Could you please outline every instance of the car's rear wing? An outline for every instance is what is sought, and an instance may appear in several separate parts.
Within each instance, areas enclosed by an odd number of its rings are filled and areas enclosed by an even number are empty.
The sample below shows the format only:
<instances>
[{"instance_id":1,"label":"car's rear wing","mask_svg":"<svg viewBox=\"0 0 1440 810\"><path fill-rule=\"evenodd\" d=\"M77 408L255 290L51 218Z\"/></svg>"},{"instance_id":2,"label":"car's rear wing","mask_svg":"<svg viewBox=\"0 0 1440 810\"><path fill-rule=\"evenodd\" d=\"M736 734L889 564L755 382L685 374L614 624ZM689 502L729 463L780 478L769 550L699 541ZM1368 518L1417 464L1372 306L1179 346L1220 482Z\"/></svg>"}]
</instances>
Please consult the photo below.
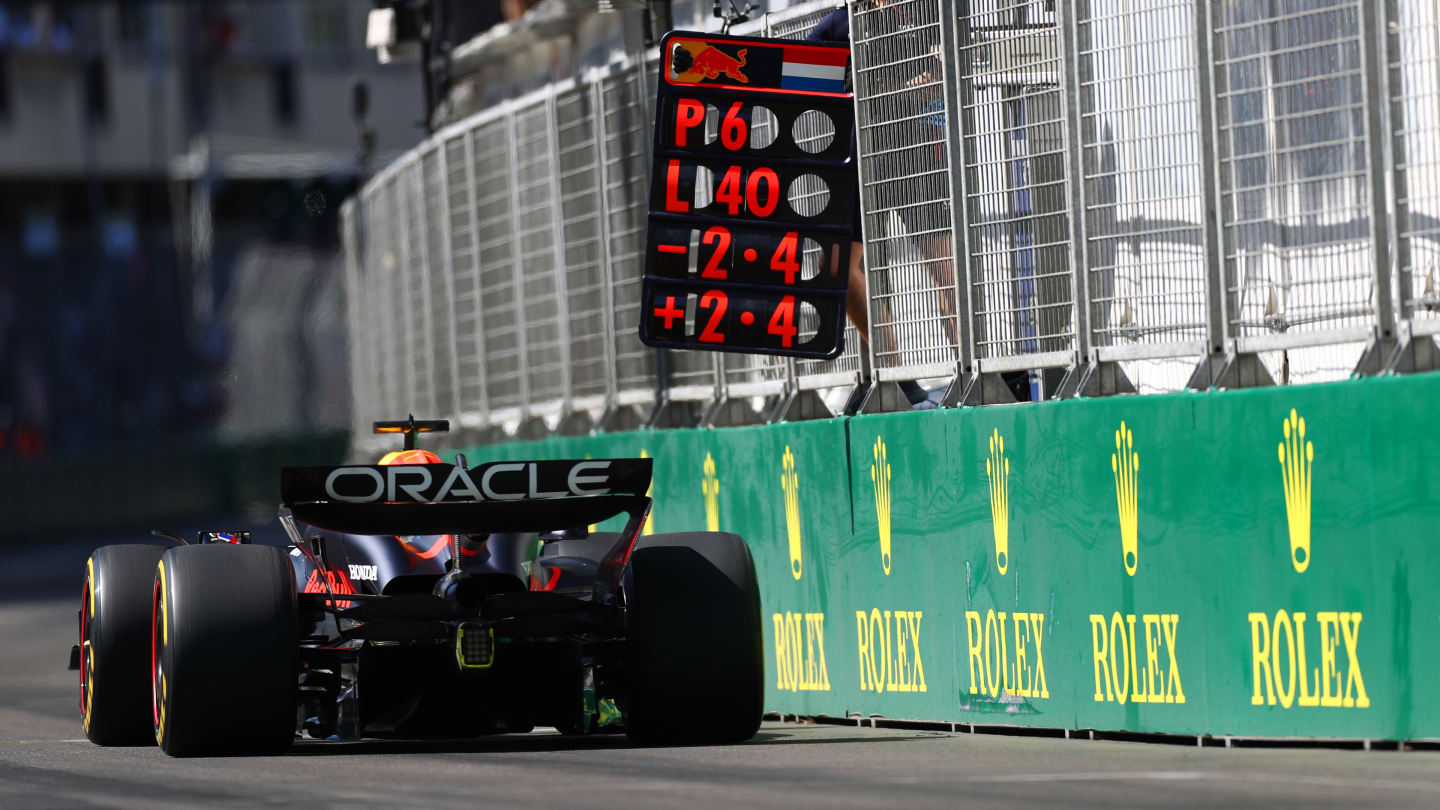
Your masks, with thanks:
<instances>
[{"instance_id":1,"label":"car's rear wing","mask_svg":"<svg viewBox=\"0 0 1440 810\"><path fill-rule=\"evenodd\" d=\"M651 458L493 462L470 468L448 464L402 465L350 465L334 467L294 467L282 469L280 496L297 521L322 528L356 534L424 535L458 533L540 531L589 525L644 508L652 472Z\"/></svg>"}]
</instances>

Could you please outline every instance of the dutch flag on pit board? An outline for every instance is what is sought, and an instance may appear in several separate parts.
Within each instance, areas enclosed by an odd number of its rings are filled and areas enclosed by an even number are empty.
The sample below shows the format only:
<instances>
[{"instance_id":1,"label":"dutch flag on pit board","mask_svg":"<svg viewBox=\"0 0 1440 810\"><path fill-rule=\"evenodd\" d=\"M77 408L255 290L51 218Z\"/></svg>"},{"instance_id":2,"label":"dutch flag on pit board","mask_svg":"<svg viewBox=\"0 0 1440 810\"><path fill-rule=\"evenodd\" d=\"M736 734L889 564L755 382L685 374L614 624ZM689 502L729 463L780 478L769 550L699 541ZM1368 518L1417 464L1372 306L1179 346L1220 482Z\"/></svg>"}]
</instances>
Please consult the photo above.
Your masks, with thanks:
<instances>
[{"instance_id":1,"label":"dutch flag on pit board","mask_svg":"<svg viewBox=\"0 0 1440 810\"><path fill-rule=\"evenodd\" d=\"M784 47L781 89L814 92L826 92L841 93L845 92L844 82L845 66L849 56L848 49L839 48L807 47Z\"/></svg>"}]
</instances>

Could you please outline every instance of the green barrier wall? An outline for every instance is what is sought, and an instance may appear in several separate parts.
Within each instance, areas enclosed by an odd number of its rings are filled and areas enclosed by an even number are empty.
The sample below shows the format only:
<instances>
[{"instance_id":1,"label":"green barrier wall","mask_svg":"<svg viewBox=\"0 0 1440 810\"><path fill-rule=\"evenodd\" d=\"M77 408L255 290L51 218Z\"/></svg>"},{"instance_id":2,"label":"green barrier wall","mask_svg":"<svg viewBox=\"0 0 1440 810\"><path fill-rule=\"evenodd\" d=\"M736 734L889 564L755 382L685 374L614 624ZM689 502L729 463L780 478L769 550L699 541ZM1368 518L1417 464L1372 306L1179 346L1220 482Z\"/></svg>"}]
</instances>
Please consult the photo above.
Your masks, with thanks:
<instances>
[{"instance_id":1,"label":"green barrier wall","mask_svg":"<svg viewBox=\"0 0 1440 810\"><path fill-rule=\"evenodd\" d=\"M785 713L865 716L1061 728L1275 737L1440 738L1440 695L1428 676L1440 659L1440 489L1429 465L1440 445L1434 417L1440 374L1289 388L1102 399L876 416L747 428L626 433L474 449L471 459L650 455L656 459L652 532L712 527L745 535L754 553L764 591L768 709Z\"/></svg>"}]
</instances>

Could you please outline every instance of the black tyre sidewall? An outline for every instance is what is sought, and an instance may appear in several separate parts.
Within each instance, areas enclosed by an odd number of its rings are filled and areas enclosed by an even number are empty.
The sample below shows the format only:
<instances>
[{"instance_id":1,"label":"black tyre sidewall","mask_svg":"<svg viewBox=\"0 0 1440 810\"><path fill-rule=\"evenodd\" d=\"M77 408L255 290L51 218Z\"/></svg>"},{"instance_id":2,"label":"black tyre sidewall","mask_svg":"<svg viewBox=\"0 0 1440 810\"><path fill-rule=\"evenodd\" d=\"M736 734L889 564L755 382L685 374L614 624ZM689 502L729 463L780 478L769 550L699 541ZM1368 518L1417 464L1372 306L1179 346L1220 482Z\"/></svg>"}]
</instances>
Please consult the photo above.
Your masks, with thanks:
<instances>
[{"instance_id":1,"label":"black tyre sidewall","mask_svg":"<svg viewBox=\"0 0 1440 810\"><path fill-rule=\"evenodd\" d=\"M750 550L738 535L720 533L686 533L643 537L637 544L625 576L629 688L625 729L634 741L649 743L726 743L747 740L757 731L763 715L764 677L759 591Z\"/></svg>"},{"instance_id":2,"label":"black tyre sidewall","mask_svg":"<svg viewBox=\"0 0 1440 810\"><path fill-rule=\"evenodd\" d=\"M156 598L163 587L164 624L156 629L156 652L166 679L155 733L162 750L173 756L276 753L287 747L294 738L297 652L296 597L292 566L283 550L270 546L212 544L167 550L156 578Z\"/></svg>"},{"instance_id":3,"label":"black tyre sidewall","mask_svg":"<svg viewBox=\"0 0 1440 810\"><path fill-rule=\"evenodd\" d=\"M142 745L154 743L150 703L152 591L156 567L167 548L159 545L109 545L96 550L86 564L86 594L81 607L91 615L84 616L84 632L90 639L88 649L82 636L81 653L89 682L88 698L82 693L85 735L99 745Z\"/></svg>"}]
</instances>

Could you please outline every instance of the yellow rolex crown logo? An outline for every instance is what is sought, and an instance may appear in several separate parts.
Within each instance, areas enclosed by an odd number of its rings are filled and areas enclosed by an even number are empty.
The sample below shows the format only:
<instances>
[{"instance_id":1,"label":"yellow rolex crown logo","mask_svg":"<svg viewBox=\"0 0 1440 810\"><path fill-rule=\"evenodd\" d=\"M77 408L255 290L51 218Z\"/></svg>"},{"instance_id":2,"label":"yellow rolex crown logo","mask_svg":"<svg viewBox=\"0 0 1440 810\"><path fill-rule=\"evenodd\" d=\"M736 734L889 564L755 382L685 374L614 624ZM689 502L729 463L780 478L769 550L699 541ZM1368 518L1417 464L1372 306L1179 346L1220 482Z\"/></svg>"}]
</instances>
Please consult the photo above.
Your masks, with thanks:
<instances>
[{"instance_id":1,"label":"yellow rolex crown logo","mask_svg":"<svg viewBox=\"0 0 1440 810\"><path fill-rule=\"evenodd\" d=\"M1297 572L1305 572L1310 561L1313 443L1306 438L1307 431L1305 418L1299 418L1296 410L1292 409L1283 424L1284 441L1278 445L1278 458L1281 465L1292 562Z\"/></svg>"},{"instance_id":2,"label":"yellow rolex crown logo","mask_svg":"<svg viewBox=\"0 0 1440 810\"><path fill-rule=\"evenodd\" d=\"M704 497L705 511L707 530L713 532L719 531L719 518L718 495L720 487L716 472L716 464L711 454L707 452L703 464L702 492Z\"/></svg>"},{"instance_id":3,"label":"yellow rolex crown logo","mask_svg":"<svg viewBox=\"0 0 1440 810\"><path fill-rule=\"evenodd\" d=\"M875 461L872 465L871 472L877 516L881 553L881 562L884 573L888 576L891 570L891 492L890 488L891 476L891 468L888 463L887 450L882 438L877 436L873 451Z\"/></svg>"},{"instance_id":4,"label":"yellow rolex crown logo","mask_svg":"<svg viewBox=\"0 0 1440 810\"><path fill-rule=\"evenodd\" d=\"M1112 455L1112 471L1115 482L1122 543L1123 560L1127 575L1134 576L1138 566L1138 454L1134 452L1133 433L1122 420L1119 430L1114 433L1115 451Z\"/></svg>"},{"instance_id":5,"label":"yellow rolex crown logo","mask_svg":"<svg viewBox=\"0 0 1440 810\"><path fill-rule=\"evenodd\" d=\"M800 510L798 496L798 477L796 473L795 460L790 448L787 444L782 459L782 469L781 482L785 500L786 525L789 547L790 565L792 576L798 581L802 575L802 555Z\"/></svg>"},{"instance_id":6,"label":"yellow rolex crown logo","mask_svg":"<svg viewBox=\"0 0 1440 810\"><path fill-rule=\"evenodd\" d=\"M995 428L989 441L989 456L986 460L986 470L989 487L996 560L997 567L1001 575L1007 574L1008 564L1009 493L1008 481L1010 469L1009 461L1005 454L1003 438Z\"/></svg>"}]
</instances>

